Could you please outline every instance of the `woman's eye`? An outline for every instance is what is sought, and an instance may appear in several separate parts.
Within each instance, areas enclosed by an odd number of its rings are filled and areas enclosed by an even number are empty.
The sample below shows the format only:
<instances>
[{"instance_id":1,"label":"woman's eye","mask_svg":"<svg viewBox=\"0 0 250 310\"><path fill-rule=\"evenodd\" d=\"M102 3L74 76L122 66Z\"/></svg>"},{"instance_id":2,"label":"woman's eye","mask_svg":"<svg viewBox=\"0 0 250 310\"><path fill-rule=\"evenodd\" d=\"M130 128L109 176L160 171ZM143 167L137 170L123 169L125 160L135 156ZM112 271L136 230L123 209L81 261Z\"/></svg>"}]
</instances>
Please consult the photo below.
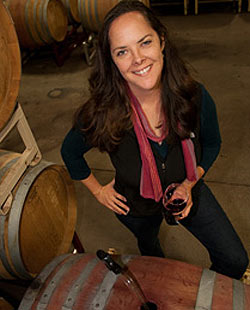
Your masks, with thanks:
<instances>
[{"instance_id":1,"label":"woman's eye","mask_svg":"<svg viewBox=\"0 0 250 310\"><path fill-rule=\"evenodd\" d=\"M148 40L146 41L145 41L141 44L144 45L150 45L152 42L152 40Z\"/></svg>"},{"instance_id":2,"label":"woman's eye","mask_svg":"<svg viewBox=\"0 0 250 310\"><path fill-rule=\"evenodd\" d=\"M124 50L122 50L118 52L117 55L118 57L121 56L125 55L126 51Z\"/></svg>"}]
</instances>

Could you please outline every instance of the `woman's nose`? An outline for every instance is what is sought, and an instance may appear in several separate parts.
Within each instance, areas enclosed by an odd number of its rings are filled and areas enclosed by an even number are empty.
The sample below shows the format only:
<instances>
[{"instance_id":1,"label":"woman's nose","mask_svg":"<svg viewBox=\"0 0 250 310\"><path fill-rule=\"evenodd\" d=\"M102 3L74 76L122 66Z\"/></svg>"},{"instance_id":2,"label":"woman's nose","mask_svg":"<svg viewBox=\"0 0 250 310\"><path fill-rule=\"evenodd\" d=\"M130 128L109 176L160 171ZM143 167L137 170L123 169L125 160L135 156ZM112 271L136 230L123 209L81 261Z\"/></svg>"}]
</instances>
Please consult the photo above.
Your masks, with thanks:
<instances>
[{"instance_id":1,"label":"woman's nose","mask_svg":"<svg viewBox=\"0 0 250 310\"><path fill-rule=\"evenodd\" d=\"M145 58L145 57L140 49L138 48L139 49L135 49L133 52L133 60L134 64L138 64L137 65L142 63Z\"/></svg>"}]
</instances>

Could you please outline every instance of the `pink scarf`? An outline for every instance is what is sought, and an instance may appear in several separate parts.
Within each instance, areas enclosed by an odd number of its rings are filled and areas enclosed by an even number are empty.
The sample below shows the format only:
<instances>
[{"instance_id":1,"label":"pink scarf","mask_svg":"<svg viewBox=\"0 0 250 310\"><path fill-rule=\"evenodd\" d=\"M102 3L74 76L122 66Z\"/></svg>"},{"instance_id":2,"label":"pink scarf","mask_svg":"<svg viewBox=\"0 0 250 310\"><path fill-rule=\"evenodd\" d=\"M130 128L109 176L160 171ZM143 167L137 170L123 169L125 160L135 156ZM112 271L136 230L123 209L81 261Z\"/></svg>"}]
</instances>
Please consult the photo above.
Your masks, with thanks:
<instances>
[{"instance_id":1,"label":"pink scarf","mask_svg":"<svg viewBox=\"0 0 250 310\"><path fill-rule=\"evenodd\" d=\"M159 137L156 136L153 131L148 122L147 118L142 109L140 104L137 99L129 89L129 93L131 100L132 104L133 116L132 120L139 145L142 164L140 187L140 193L142 197L147 198L153 199L158 203L163 195L161 183L159 177L155 160L148 138L156 142L160 142L164 140L167 135L166 122L164 122L163 134ZM193 142L192 144L191 139L185 139L181 141L186 171L187 179L191 181L197 180L198 178L196 170L196 161Z\"/></svg>"}]
</instances>

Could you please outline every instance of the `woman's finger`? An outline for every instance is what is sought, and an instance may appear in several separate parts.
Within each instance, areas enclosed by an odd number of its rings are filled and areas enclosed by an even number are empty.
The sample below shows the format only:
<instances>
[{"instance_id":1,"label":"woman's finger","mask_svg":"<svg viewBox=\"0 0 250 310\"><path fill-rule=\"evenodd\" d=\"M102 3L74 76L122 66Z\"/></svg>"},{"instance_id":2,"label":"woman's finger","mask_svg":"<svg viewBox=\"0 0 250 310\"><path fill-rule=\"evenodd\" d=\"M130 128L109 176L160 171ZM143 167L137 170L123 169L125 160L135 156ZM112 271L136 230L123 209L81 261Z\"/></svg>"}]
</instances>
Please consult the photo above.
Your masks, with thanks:
<instances>
[{"instance_id":1,"label":"woman's finger","mask_svg":"<svg viewBox=\"0 0 250 310\"><path fill-rule=\"evenodd\" d=\"M123 207L116 205L118 204L113 203L111 206L111 209L115 212L122 215L127 215L129 211L129 208L128 207L124 205Z\"/></svg>"},{"instance_id":2,"label":"woman's finger","mask_svg":"<svg viewBox=\"0 0 250 310\"><path fill-rule=\"evenodd\" d=\"M188 216L190 212L191 208L193 204L192 203L188 205L182 212L182 218L184 218Z\"/></svg>"},{"instance_id":3,"label":"woman's finger","mask_svg":"<svg viewBox=\"0 0 250 310\"><path fill-rule=\"evenodd\" d=\"M191 208L193 204L192 202L188 204L182 211L177 213L173 213L174 216L178 219L182 219L186 217L187 217L190 212Z\"/></svg>"},{"instance_id":4,"label":"woman's finger","mask_svg":"<svg viewBox=\"0 0 250 310\"><path fill-rule=\"evenodd\" d=\"M129 211L130 210L128 206L125 204L119 199L118 200L116 196L114 200L115 201L113 201L116 206L125 210L123 210L125 213L126 215Z\"/></svg>"},{"instance_id":5,"label":"woman's finger","mask_svg":"<svg viewBox=\"0 0 250 310\"><path fill-rule=\"evenodd\" d=\"M115 181L114 178L112 181L103 187L99 194L99 201L105 206L115 212L119 214L123 214L126 215L129 211L130 210L128 206L122 202L127 202L126 198L114 190L113 186Z\"/></svg>"},{"instance_id":6,"label":"woman's finger","mask_svg":"<svg viewBox=\"0 0 250 310\"><path fill-rule=\"evenodd\" d=\"M130 210L129 207L120 200L116 198L117 197L113 194L105 197L105 200L102 201L102 204L113 211L119 214L123 214L126 215L129 211Z\"/></svg>"},{"instance_id":7,"label":"woman's finger","mask_svg":"<svg viewBox=\"0 0 250 310\"><path fill-rule=\"evenodd\" d=\"M116 198L125 202L128 200L123 196L120 194L116 192Z\"/></svg>"}]
</instances>

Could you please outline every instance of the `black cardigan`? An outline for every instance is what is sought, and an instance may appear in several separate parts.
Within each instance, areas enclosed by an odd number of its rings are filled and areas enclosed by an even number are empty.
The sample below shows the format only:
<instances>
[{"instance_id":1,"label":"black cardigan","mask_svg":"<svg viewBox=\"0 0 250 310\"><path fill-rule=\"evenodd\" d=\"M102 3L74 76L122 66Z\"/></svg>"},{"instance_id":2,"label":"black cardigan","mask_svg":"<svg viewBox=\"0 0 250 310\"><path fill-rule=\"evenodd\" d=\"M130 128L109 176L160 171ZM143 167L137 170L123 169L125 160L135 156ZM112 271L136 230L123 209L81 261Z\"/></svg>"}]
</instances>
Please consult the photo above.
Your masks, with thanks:
<instances>
[{"instance_id":1,"label":"black cardigan","mask_svg":"<svg viewBox=\"0 0 250 310\"><path fill-rule=\"evenodd\" d=\"M121 142L115 151L109 154L116 172L115 181L115 188L117 192L126 197L128 206L130 207L130 215L137 216L145 216L159 213L161 208L161 202L157 203L151 199L146 199L140 196L140 185L141 161L139 147L134 130L132 128L123 138ZM195 136L192 140L194 144L195 148L197 162L206 172L215 160L219 152L221 141L216 111L215 105L212 99L203 86L202 86L200 122L195 131ZM169 145L165 142L159 149L152 140L150 142L156 162L163 190L173 182L182 182L186 177L185 168L181 145L180 141ZM62 157L72 178L76 180L81 180L87 178L91 172L89 167L83 156L92 147L86 143L86 140L80 131L71 129L64 139L61 150ZM194 212L199 189L200 180L192 190L194 207L191 209ZM162 154L167 153L165 157Z\"/></svg>"}]
</instances>

